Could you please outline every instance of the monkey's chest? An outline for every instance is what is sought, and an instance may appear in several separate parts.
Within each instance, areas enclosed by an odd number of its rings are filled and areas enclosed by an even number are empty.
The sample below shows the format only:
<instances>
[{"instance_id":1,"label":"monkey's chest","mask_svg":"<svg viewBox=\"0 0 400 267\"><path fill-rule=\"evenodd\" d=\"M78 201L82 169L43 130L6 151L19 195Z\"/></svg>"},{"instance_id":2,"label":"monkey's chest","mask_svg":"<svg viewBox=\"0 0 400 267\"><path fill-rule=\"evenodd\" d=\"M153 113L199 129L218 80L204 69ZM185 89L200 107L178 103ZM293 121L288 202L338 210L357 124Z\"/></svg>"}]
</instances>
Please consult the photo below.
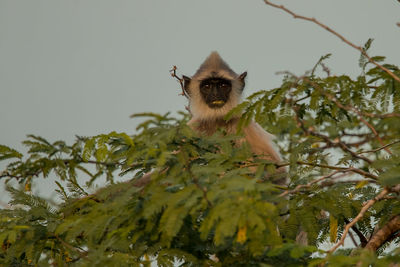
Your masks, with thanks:
<instances>
[{"instance_id":1,"label":"monkey's chest","mask_svg":"<svg viewBox=\"0 0 400 267\"><path fill-rule=\"evenodd\" d=\"M223 119L216 119L218 120L214 120L200 121L193 125L194 130L202 134L209 136L213 134L220 129L228 134L232 134L236 133L236 128L238 120L239 119L234 119L227 121Z\"/></svg>"}]
</instances>

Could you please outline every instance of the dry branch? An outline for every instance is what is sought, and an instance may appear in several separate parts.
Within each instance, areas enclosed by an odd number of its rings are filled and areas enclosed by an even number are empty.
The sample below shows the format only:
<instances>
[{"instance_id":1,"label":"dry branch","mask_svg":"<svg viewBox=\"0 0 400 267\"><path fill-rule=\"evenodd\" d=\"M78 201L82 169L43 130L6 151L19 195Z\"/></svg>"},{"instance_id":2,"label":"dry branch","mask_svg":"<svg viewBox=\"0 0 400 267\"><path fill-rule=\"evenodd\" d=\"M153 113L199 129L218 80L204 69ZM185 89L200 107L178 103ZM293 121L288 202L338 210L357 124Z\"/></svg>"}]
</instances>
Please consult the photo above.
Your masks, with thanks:
<instances>
[{"instance_id":1,"label":"dry branch","mask_svg":"<svg viewBox=\"0 0 400 267\"><path fill-rule=\"evenodd\" d=\"M265 4L269 5L276 8L280 9L291 15L296 19L300 19L312 22L323 28L329 32L336 36L344 42L355 49L361 52L361 54L367 58L369 62L370 62L382 70L387 73L394 79L399 82L400 82L400 78L391 71L385 67L381 65L372 59L361 46L358 46L348 40L342 35L332 29L326 25L314 18L307 17L300 15L299 15L288 9L284 6L275 4L267 0L264 0Z\"/></svg>"},{"instance_id":2,"label":"dry branch","mask_svg":"<svg viewBox=\"0 0 400 267\"><path fill-rule=\"evenodd\" d=\"M188 98L188 96L184 88L184 80L183 78L178 76L176 73L177 67L174 65L172 69L170 71L171 76L175 78L180 84L182 91L180 95L184 96Z\"/></svg>"}]
</instances>

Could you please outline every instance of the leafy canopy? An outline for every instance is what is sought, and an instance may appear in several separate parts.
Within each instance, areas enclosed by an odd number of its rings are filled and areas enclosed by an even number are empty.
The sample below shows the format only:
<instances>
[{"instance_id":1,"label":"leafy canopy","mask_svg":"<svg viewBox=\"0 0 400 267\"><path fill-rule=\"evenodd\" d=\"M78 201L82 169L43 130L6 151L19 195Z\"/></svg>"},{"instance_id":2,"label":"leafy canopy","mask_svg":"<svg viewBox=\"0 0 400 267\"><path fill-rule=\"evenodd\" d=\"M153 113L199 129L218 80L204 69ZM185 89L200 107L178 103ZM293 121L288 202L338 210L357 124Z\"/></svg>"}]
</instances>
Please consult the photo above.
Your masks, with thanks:
<instances>
[{"instance_id":1,"label":"leafy canopy","mask_svg":"<svg viewBox=\"0 0 400 267\"><path fill-rule=\"evenodd\" d=\"M78 137L71 146L62 141L52 143L41 137L30 135L24 143L30 150L25 155L4 145L0 145L0 160L7 160L8 165L0 174L1 179L18 181L20 188L7 187L12 197L11 208L0 209L0 266L85 266L89 265L122 266L148 266L152 260L159 266L240 266L317 266L321 264L336 266L348 266L352 264L383 266L400 261L399 248L383 251L391 243L399 244L399 233L394 233L375 250L364 249L375 232L400 213L398 186L400 182L400 84L379 68L371 68L362 56L360 62L363 72L355 80L347 76L316 75L317 70L328 56L324 56L311 71L300 77L286 73L281 86L270 90L262 90L250 96L229 115L241 114L241 127L254 119L275 136L284 158L284 163L278 165L253 156L247 145L238 146L233 143L242 134L226 135L222 131L208 138L198 136L187 126L188 114L180 113L180 118L148 113L135 115L149 118L139 125L135 135L114 132L91 137ZM60 203L56 205L32 193L32 180L45 178L51 175L56 176ZM271 176L282 165L286 166L290 182L288 186L278 186L270 179L265 179L265 171ZM346 225L357 220L349 232L355 242L330 254L326 251L343 237ZM104 175L108 182L107 186L97 191L92 190L94 183ZM301 231L307 233L308 245L300 245L295 239ZM137 187L137 181L152 170L150 183ZM368 201L372 204L358 220L355 219ZM399 76L400 72L396 66L383 64ZM383 57L374 57L375 61L382 61Z\"/></svg>"}]
</instances>

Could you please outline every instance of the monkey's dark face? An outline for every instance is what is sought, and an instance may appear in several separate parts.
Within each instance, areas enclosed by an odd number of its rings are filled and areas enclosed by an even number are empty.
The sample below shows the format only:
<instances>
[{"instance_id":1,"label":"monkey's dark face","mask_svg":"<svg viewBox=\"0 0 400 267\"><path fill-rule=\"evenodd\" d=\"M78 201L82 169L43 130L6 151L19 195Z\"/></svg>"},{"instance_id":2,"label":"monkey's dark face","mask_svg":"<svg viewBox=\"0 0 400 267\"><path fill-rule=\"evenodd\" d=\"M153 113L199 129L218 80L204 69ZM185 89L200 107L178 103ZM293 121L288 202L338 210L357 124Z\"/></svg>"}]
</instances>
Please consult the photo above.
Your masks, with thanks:
<instances>
[{"instance_id":1,"label":"monkey's dark face","mask_svg":"<svg viewBox=\"0 0 400 267\"><path fill-rule=\"evenodd\" d=\"M229 99L230 94L232 89L232 85L231 81L221 78L209 78L204 80L200 84L200 91L203 99L209 107L214 109L219 108L225 105L225 104Z\"/></svg>"}]
</instances>

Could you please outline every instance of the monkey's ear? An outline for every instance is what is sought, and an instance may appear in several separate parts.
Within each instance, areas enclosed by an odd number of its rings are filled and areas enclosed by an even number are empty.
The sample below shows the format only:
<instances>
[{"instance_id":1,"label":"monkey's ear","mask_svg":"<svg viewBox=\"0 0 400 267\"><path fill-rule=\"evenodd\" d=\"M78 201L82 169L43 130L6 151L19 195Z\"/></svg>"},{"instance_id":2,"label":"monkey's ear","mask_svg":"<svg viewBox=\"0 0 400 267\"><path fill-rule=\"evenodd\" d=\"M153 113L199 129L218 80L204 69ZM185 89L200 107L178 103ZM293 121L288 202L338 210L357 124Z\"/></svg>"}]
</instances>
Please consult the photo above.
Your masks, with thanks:
<instances>
[{"instance_id":1,"label":"monkey's ear","mask_svg":"<svg viewBox=\"0 0 400 267\"><path fill-rule=\"evenodd\" d=\"M243 91L245 84L245 79L247 75L247 72L243 72L243 73L239 75L238 80L241 84L241 89L239 90Z\"/></svg>"},{"instance_id":2,"label":"monkey's ear","mask_svg":"<svg viewBox=\"0 0 400 267\"><path fill-rule=\"evenodd\" d=\"M184 75L182 76L183 80L183 86L185 91L189 96L190 94L189 87L191 80L192 79Z\"/></svg>"},{"instance_id":3,"label":"monkey's ear","mask_svg":"<svg viewBox=\"0 0 400 267\"><path fill-rule=\"evenodd\" d=\"M239 80L243 82L244 84L244 79L245 79L247 75L247 71L245 72L244 72L239 76Z\"/></svg>"}]
</instances>

